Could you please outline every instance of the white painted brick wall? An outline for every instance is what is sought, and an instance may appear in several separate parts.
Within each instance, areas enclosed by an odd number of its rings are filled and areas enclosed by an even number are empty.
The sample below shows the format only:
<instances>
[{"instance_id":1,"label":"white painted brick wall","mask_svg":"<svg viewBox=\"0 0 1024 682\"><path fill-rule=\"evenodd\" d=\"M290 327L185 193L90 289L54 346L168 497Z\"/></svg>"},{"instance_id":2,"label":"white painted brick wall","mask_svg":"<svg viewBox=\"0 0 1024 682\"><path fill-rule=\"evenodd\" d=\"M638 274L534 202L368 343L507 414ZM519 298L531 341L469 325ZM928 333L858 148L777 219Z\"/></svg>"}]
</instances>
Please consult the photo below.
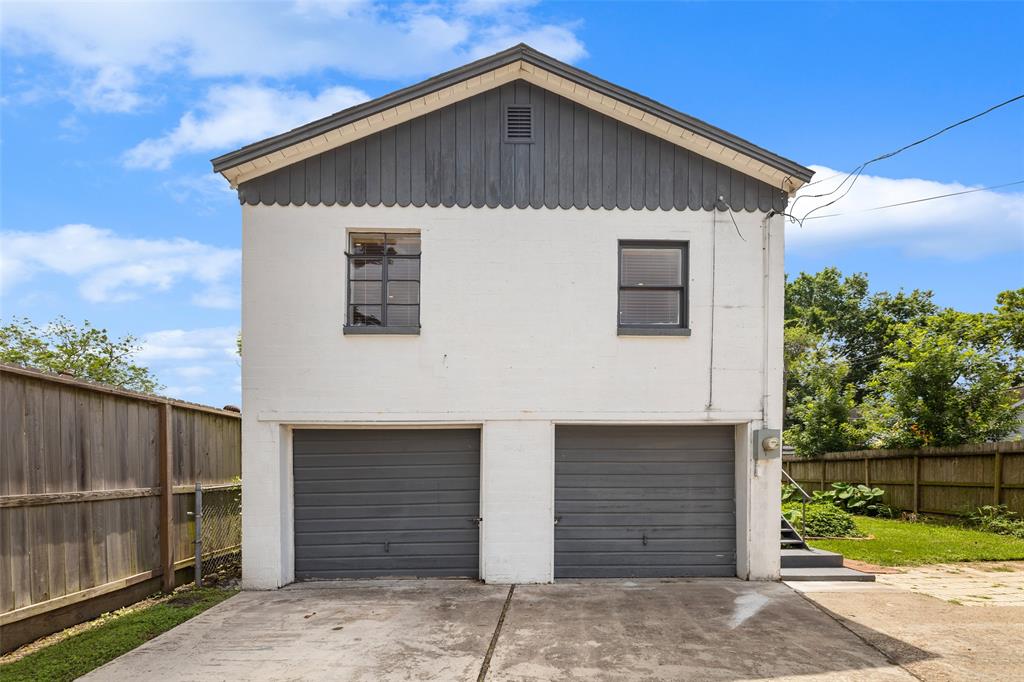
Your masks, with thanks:
<instances>
[{"instance_id":1,"label":"white painted brick wall","mask_svg":"<svg viewBox=\"0 0 1024 682\"><path fill-rule=\"evenodd\" d=\"M290 455L277 430L282 425L433 424L484 424L482 514L487 519L481 542L483 578L494 581L542 581L551 579L551 471L552 437L542 450L540 432L550 433L554 422L719 423L761 425L764 387L776 392L767 402L767 426L780 426L782 285L781 218L772 218L771 321L779 330L766 344L761 213L736 213L742 239L726 213L693 212L502 209L243 206L243 474L248 502L244 518L245 582L248 587L275 587L292 580ZM422 234L422 333L418 336L344 336L347 230L417 228ZM690 337L620 337L616 335L617 243L621 239L690 241ZM774 515L774 550L768 551L767 521L759 521L778 500L778 474L766 469L763 485L737 484L738 492L757 496L737 503L747 525L742 575L771 578L778 575L778 522ZM707 410L711 340L712 230L716 231L713 405ZM508 507L522 499L541 500L533 510L513 510ZM764 382L766 347L772 356ZM487 474L514 471L524 470L513 476Z\"/></svg>"}]
</instances>

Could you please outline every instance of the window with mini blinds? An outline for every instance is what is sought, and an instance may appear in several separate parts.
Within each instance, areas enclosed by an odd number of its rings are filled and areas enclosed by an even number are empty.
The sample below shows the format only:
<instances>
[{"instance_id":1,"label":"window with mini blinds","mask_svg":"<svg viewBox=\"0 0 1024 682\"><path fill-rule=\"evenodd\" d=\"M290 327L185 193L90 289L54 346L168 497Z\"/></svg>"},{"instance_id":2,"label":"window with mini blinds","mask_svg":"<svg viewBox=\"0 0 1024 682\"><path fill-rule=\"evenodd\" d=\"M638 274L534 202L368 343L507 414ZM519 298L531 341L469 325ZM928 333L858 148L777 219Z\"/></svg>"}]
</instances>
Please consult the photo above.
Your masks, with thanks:
<instances>
[{"instance_id":1,"label":"window with mini blinds","mask_svg":"<svg viewBox=\"0 0 1024 682\"><path fill-rule=\"evenodd\" d=\"M419 329L421 240L419 233L386 233L360 232L350 234L348 253L348 298L347 329L408 332Z\"/></svg>"},{"instance_id":2,"label":"window with mini blinds","mask_svg":"<svg viewBox=\"0 0 1024 682\"><path fill-rule=\"evenodd\" d=\"M686 242L662 242L656 241L642 242L624 241L619 243L619 278L618 325L621 333L686 333L688 329L687 290L688 270L688 246Z\"/></svg>"}]
</instances>

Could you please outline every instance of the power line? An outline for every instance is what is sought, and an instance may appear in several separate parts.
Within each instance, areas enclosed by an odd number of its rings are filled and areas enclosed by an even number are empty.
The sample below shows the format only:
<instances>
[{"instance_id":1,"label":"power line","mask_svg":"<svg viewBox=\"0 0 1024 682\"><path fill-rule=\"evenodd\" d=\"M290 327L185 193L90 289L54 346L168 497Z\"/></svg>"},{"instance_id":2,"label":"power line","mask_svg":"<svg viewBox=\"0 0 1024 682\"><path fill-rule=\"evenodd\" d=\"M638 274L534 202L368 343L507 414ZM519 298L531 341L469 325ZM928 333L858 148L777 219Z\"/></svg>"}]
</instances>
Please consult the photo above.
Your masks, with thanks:
<instances>
[{"instance_id":1,"label":"power line","mask_svg":"<svg viewBox=\"0 0 1024 682\"><path fill-rule=\"evenodd\" d=\"M902 202L858 210L811 217L805 216L801 221L827 218L853 214L876 211L885 209L919 203L945 198L998 189L1015 185L1024 184L1024 179L1020 180L993 186L977 188L910 200Z\"/></svg>"},{"instance_id":2,"label":"power line","mask_svg":"<svg viewBox=\"0 0 1024 682\"><path fill-rule=\"evenodd\" d=\"M929 135L901 147L893 151L882 154L861 164L846 175L842 182L830 191L814 195L799 195L790 207L791 212L800 198L821 198L830 196L838 191L849 182L850 184L840 196L820 206L810 210L802 219L806 219L812 214L835 203L843 198L851 191L857 180L866 167L876 162L890 158L907 150L931 140L957 127L977 119L994 111L1024 98L1024 92L1016 96L992 106L983 111L949 125ZM804 185L804 189L837 176L836 175Z\"/></svg>"}]
</instances>

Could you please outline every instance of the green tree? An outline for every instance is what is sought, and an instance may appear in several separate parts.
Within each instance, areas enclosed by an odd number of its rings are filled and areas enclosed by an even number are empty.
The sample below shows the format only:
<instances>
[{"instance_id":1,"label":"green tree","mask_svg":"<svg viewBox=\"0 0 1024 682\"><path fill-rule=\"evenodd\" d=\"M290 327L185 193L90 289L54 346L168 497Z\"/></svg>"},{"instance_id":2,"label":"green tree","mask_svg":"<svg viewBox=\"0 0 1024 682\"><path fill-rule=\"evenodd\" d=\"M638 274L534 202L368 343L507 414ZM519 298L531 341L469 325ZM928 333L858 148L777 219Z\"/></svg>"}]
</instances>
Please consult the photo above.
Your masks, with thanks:
<instances>
[{"instance_id":1,"label":"green tree","mask_svg":"<svg viewBox=\"0 0 1024 682\"><path fill-rule=\"evenodd\" d=\"M985 330L991 320L983 315L946 311L932 317L926 325L903 324L895 329L897 337L889 346L878 371L870 380L871 394L865 402L865 413L876 445L882 447L944 446L999 439L1013 431L1020 424L1014 404L1012 363L1017 361L1016 354L999 335L991 335Z\"/></svg>"},{"instance_id":2,"label":"green tree","mask_svg":"<svg viewBox=\"0 0 1024 682\"><path fill-rule=\"evenodd\" d=\"M15 319L0 329L0 361L30 367L49 372L69 374L77 378L98 382L140 392L153 393L162 388L150 370L132 361L141 348L136 337L128 335L118 339L111 338L106 329L97 329L86 320L80 327L61 316L41 328L35 325L27 318Z\"/></svg>"},{"instance_id":3,"label":"green tree","mask_svg":"<svg viewBox=\"0 0 1024 682\"><path fill-rule=\"evenodd\" d=\"M794 361L790 369L793 386L788 393L790 425L784 433L784 441L795 448L797 455L812 456L828 452L855 449L864 446L865 432L856 413L855 387L846 380L850 370L848 363L836 358L826 344L821 343Z\"/></svg>"},{"instance_id":4,"label":"green tree","mask_svg":"<svg viewBox=\"0 0 1024 682\"><path fill-rule=\"evenodd\" d=\"M786 285L786 306L785 311L787 327L799 326L820 337L831 346L835 355L849 363L849 369L844 382L855 386L858 402L866 394L868 381L878 369L888 347L897 338L899 326L908 323L921 324L940 310L932 300L933 292L922 290L892 294L885 292L870 293L867 276L861 272L845 276L836 268L830 267L813 274L802 273Z\"/></svg>"}]
</instances>

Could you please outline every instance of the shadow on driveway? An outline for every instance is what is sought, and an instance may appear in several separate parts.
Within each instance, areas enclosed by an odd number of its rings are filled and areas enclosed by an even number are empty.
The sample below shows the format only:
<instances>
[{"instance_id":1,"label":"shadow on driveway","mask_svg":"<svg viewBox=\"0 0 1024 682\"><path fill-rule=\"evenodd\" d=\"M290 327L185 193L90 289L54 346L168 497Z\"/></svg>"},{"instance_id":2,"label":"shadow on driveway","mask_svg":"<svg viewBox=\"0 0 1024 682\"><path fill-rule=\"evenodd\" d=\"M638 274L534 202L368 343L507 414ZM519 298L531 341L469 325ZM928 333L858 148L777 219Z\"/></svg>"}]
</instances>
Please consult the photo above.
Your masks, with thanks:
<instances>
[{"instance_id":1,"label":"shadow on driveway","mask_svg":"<svg viewBox=\"0 0 1024 682\"><path fill-rule=\"evenodd\" d=\"M714 579L693 580L599 580L516 587L499 633L495 631L510 588L460 580L387 580L305 583L270 592L244 592L90 674L88 680L156 679L167 680L476 680L493 641L486 680L751 680L755 679L912 680L911 676L785 585Z\"/></svg>"}]
</instances>

